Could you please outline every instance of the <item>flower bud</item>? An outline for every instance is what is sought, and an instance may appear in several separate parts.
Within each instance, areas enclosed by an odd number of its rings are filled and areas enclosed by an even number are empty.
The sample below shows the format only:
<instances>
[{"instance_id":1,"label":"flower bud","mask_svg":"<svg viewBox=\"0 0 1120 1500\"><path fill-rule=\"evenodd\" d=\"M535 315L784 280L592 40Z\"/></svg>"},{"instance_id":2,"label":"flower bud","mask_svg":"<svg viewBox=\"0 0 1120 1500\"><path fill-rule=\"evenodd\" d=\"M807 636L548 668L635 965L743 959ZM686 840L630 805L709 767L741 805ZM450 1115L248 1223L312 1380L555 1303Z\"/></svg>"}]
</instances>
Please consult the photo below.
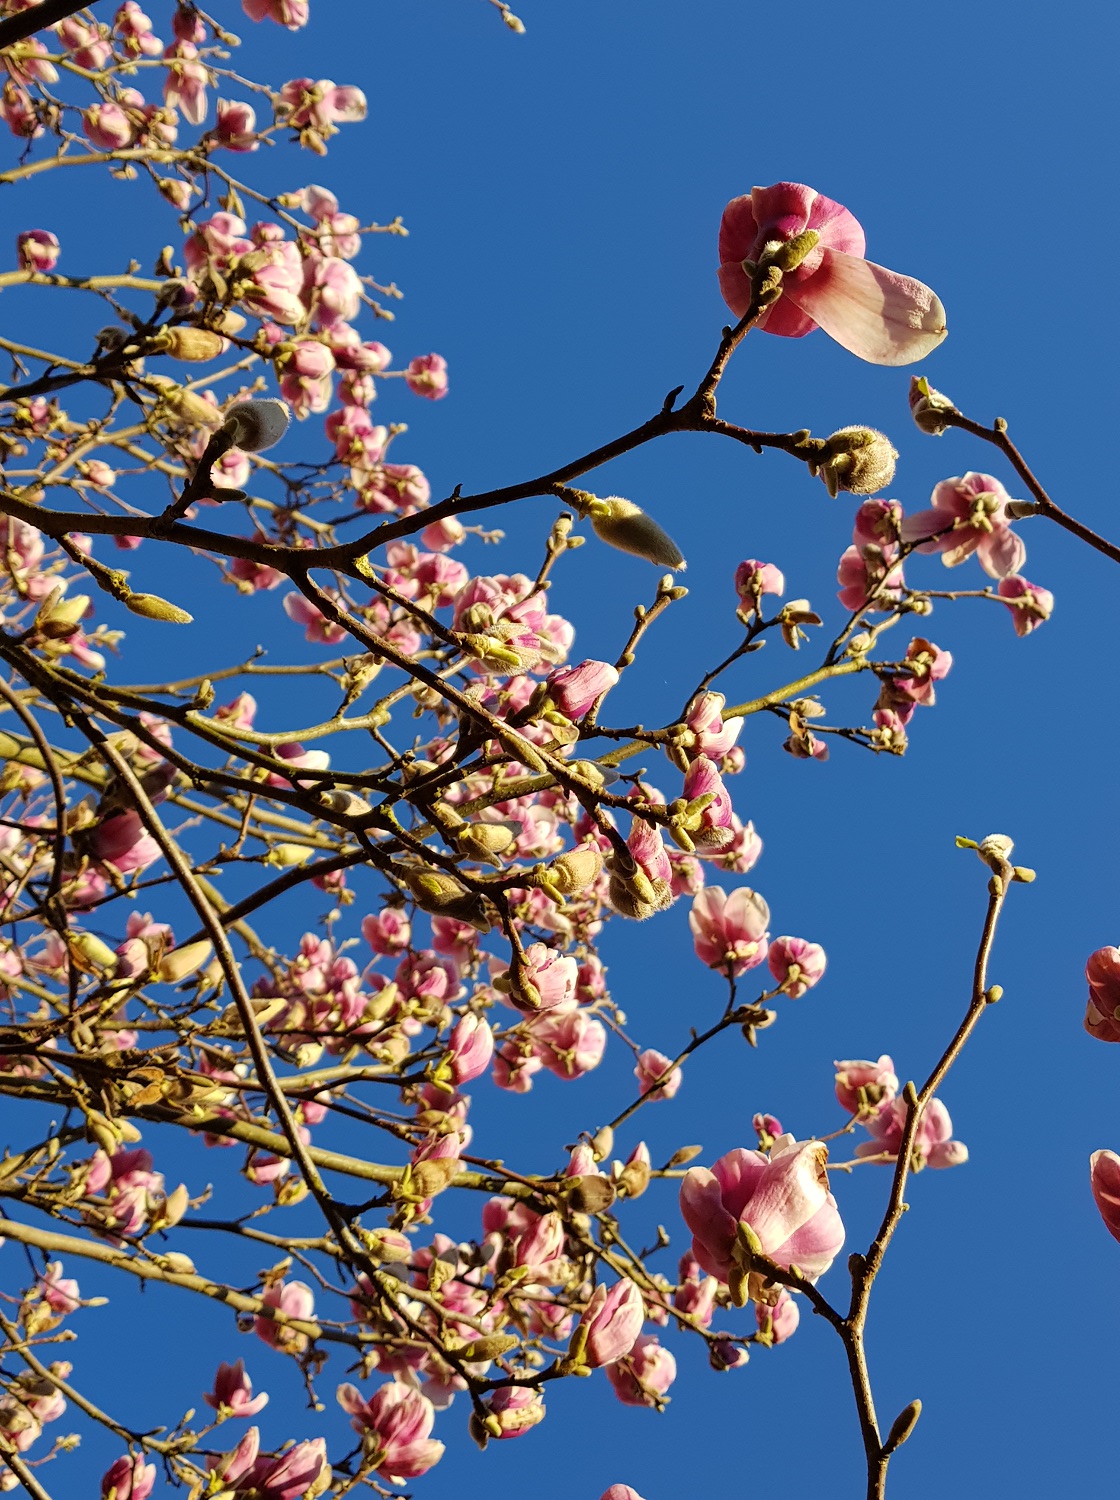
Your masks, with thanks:
<instances>
[{"instance_id":1,"label":"flower bud","mask_svg":"<svg viewBox=\"0 0 1120 1500\"><path fill-rule=\"evenodd\" d=\"M580 892L594 883L603 867L603 858L599 849L593 844L585 843L558 856L547 868L552 879L551 883L564 895Z\"/></svg>"},{"instance_id":2,"label":"flower bud","mask_svg":"<svg viewBox=\"0 0 1120 1500\"><path fill-rule=\"evenodd\" d=\"M904 1444L913 1432L922 1411L922 1402L916 1398L903 1409L892 1424L882 1450L884 1456L891 1454Z\"/></svg>"},{"instance_id":3,"label":"flower bud","mask_svg":"<svg viewBox=\"0 0 1120 1500\"><path fill-rule=\"evenodd\" d=\"M130 593L123 601L130 611L145 618L180 624L192 623L194 618L189 612L156 595L147 593Z\"/></svg>"},{"instance_id":4,"label":"flower bud","mask_svg":"<svg viewBox=\"0 0 1120 1500\"><path fill-rule=\"evenodd\" d=\"M197 973L208 960L212 951L212 944L207 940L201 940L170 951L162 957L157 971L160 980L165 983L176 983Z\"/></svg>"},{"instance_id":5,"label":"flower bud","mask_svg":"<svg viewBox=\"0 0 1120 1500\"><path fill-rule=\"evenodd\" d=\"M649 561L660 566L682 571L686 564L677 546L655 521L635 504L620 497L590 497L586 513L597 536L610 546Z\"/></svg>"},{"instance_id":6,"label":"flower bud","mask_svg":"<svg viewBox=\"0 0 1120 1500\"><path fill-rule=\"evenodd\" d=\"M959 414L958 410L950 399L930 386L926 377L911 377L909 392L909 404L913 419L921 431L930 435L943 435L949 425L944 418L944 413Z\"/></svg>"},{"instance_id":7,"label":"flower bud","mask_svg":"<svg viewBox=\"0 0 1120 1500\"><path fill-rule=\"evenodd\" d=\"M79 630L81 621L89 611L91 602L89 595L75 595L64 599L61 589L56 588L47 597L40 609L36 621L36 628L45 638L55 640L67 639Z\"/></svg>"},{"instance_id":8,"label":"flower bud","mask_svg":"<svg viewBox=\"0 0 1120 1500\"><path fill-rule=\"evenodd\" d=\"M897 452L883 433L869 427L853 426L838 430L827 439L824 458L812 461L811 471L819 474L832 498L842 490L857 494L872 494L889 484L894 475Z\"/></svg>"},{"instance_id":9,"label":"flower bud","mask_svg":"<svg viewBox=\"0 0 1120 1500\"><path fill-rule=\"evenodd\" d=\"M221 430L232 439L232 445L246 452L260 452L274 446L283 436L291 420L290 408L285 402L274 398L258 398L235 404L227 413Z\"/></svg>"},{"instance_id":10,"label":"flower bud","mask_svg":"<svg viewBox=\"0 0 1120 1500\"><path fill-rule=\"evenodd\" d=\"M204 329L187 326L175 326L163 329L157 337L155 351L185 362L205 362L218 357L227 348L227 342L220 334Z\"/></svg>"}]
</instances>

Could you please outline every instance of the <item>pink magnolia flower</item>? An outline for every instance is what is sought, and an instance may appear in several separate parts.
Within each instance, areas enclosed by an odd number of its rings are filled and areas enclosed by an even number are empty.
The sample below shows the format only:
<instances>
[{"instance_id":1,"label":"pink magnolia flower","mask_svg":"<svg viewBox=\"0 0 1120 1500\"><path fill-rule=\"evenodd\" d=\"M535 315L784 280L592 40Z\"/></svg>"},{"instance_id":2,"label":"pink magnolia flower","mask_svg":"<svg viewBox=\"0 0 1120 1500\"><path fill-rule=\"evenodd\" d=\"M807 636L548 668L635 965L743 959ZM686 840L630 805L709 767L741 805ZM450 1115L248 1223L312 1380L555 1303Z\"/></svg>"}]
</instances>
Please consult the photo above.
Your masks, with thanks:
<instances>
[{"instance_id":1,"label":"pink magnolia flower","mask_svg":"<svg viewBox=\"0 0 1120 1500\"><path fill-rule=\"evenodd\" d=\"M257 135L256 113L252 106L244 102L219 99L217 103L217 118L213 133L214 140L225 149L240 153L252 152L259 149L260 141Z\"/></svg>"},{"instance_id":2,"label":"pink magnolia flower","mask_svg":"<svg viewBox=\"0 0 1120 1500\"><path fill-rule=\"evenodd\" d=\"M865 231L849 210L802 184L783 182L731 200L724 212L719 235L719 278L722 295L736 317L742 318L751 303L751 263L775 254L780 265L781 247L810 229L819 236L818 242L782 280L782 295L759 319L757 327L787 337L802 337L818 326L856 356L875 364L902 365L924 358L945 338L945 311L939 299L926 285L865 260Z\"/></svg>"},{"instance_id":3,"label":"pink magnolia flower","mask_svg":"<svg viewBox=\"0 0 1120 1500\"><path fill-rule=\"evenodd\" d=\"M1015 633L1023 638L1051 617L1054 605L1054 595L1048 590L1032 583L1018 575L1000 579L997 588L997 593L1011 611Z\"/></svg>"},{"instance_id":4,"label":"pink magnolia flower","mask_svg":"<svg viewBox=\"0 0 1120 1500\"><path fill-rule=\"evenodd\" d=\"M533 1018L527 1027L534 1057L539 1068L541 1064L561 1080L572 1080L581 1077L599 1065L605 1052L607 1036L603 1023L579 1009L562 1011L552 1010Z\"/></svg>"},{"instance_id":5,"label":"pink magnolia flower","mask_svg":"<svg viewBox=\"0 0 1120 1500\"><path fill-rule=\"evenodd\" d=\"M259 1454L259 1430L253 1426L233 1451L216 1459L207 1459L212 1476L211 1484L224 1494L244 1495L252 1500L299 1500L313 1490L323 1488L316 1483L329 1475L325 1443L321 1438L300 1442L276 1458Z\"/></svg>"},{"instance_id":6,"label":"pink magnolia flower","mask_svg":"<svg viewBox=\"0 0 1120 1500\"><path fill-rule=\"evenodd\" d=\"M309 0L242 0L242 7L245 14L255 21L268 19L293 31L306 25L309 17Z\"/></svg>"},{"instance_id":7,"label":"pink magnolia flower","mask_svg":"<svg viewBox=\"0 0 1120 1500\"><path fill-rule=\"evenodd\" d=\"M987 474L970 472L965 475L944 480L935 487L932 496L932 508L904 518L900 529L903 541L919 544L917 550L925 553L942 552L944 565L953 568L975 553L984 571L994 578L1004 578L1019 572L1026 559L1026 549L1020 537L1012 531L1006 508L1012 499L999 480Z\"/></svg>"},{"instance_id":8,"label":"pink magnolia flower","mask_svg":"<svg viewBox=\"0 0 1120 1500\"><path fill-rule=\"evenodd\" d=\"M1113 1238L1120 1240L1120 1156L1110 1150L1102 1149L1093 1153L1090 1158L1092 1195L1106 1227Z\"/></svg>"},{"instance_id":9,"label":"pink magnolia flower","mask_svg":"<svg viewBox=\"0 0 1120 1500\"><path fill-rule=\"evenodd\" d=\"M25 270L40 273L51 272L59 261L60 243L56 235L40 228L20 232L17 238L17 254L20 267Z\"/></svg>"},{"instance_id":10,"label":"pink magnolia flower","mask_svg":"<svg viewBox=\"0 0 1120 1500\"><path fill-rule=\"evenodd\" d=\"M619 681L619 672L611 665L605 662L589 659L574 665L553 671L546 680L547 693L560 712L573 721L581 720L596 702Z\"/></svg>"},{"instance_id":11,"label":"pink magnolia flower","mask_svg":"<svg viewBox=\"0 0 1120 1500\"><path fill-rule=\"evenodd\" d=\"M925 1108L914 1139L912 1168L918 1171L921 1167L946 1168L962 1164L968 1160L968 1148L961 1142L951 1139L952 1123L948 1111L940 1100L933 1098ZM861 1121L872 1137L870 1141L860 1143L855 1149L855 1155L862 1158L884 1155L890 1160L897 1159L907 1115L907 1105L905 1099L895 1098L881 1103L878 1113Z\"/></svg>"},{"instance_id":12,"label":"pink magnolia flower","mask_svg":"<svg viewBox=\"0 0 1120 1500\"><path fill-rule=\"evenodd\" d=\"M290 80L280 90L279 101L290 125L301 133L304 143L323 155L322 142L334 135L338 124L362 121L367 115L367 102L364 93L355 86L338 86L330 79L314 81L308 78Z\"/></svg>"},{"instance_id":13,"label":"pink magnolia flower","mask_svg":"<svg viewBox=\"0 0 1120 1500\"><path fill-rule=\"evenodd\" d=\"M165 50L164 58L168 65L168 73L163 92L164 103L170 109L178 108L189 123L200 126L205 120L208 109L206 89L210 81L209 70L198 59L198 50L192 41L177 41Z\"/></svg>"},{"instance_id":14,"label":"pink magnolia flower","mask_svg":"<svg viewBox=\"0 0 1120 1500\"><path fill-rule=\"evenodd\" d=\"M452 1032L449 1043L450 1080L456 1088L484 1074L489 1066L494 1050L494 1034L485 1018L469 1012L460 1018Z\"/></svg>"},{"instance_id":15,"label":"pink magnolia flower","mask_svg":"<svg viewBox=\"0 0 1120 1500\"><path fill-rule=\"evenodd\" d=\"M1120 1042L1120 948L1106 946L1095 951L1088 959L1085 970L1090 992L1084 1024L1085 1029L1090 1035L1107 1042Z\"/></svg>"},{"instance_id":16,"label":"pink magnolia flower","mask_svg":"<svg viewBox=\"0 0 1120 1500\"><path fill-rule=\"evenodd\" d=\"M772 1344L776 1345L784 1342L793 1335L799 1325L800 1311L798 1303L787 1288L782 1288L778 1300L772 1307L760 1303L755 1306L756 1319L760 1331L764 1336L768 1336Z\"/></svg>"},{"instance_id":17,"label":"pink magnolia flower","mask_svg":"<svg viewBox=\"0 0 1120 1500\"><path fill-rule=\"evenodd\" d=\"M396 1381L391 1381L379 1388L367 1403L352 1384L342 1384L337 1391L338 1402L351 1416L351 1425L371 1447L375 1471L390 1482L400 1483L419 1477L437 1464L443 1455L445 1444L430 1438L435 1418L434 1406L422 1393Z\"/></svg>"},{"instance_id":18,"label":"pink magnolia flower","mask_svg":"<svg viewBox=\"0 0 1120 1500\"><path fill-rule=\"evenodd\" d=\"M376 913L368 915L362 920L361 927L362 934L374 952L382 956L397 957L408 950L411 940L411 924L406 912L399 907L386 907Z\"/></svg>"},{"instance_id":19,"label":"pink magnolia flower","mask_svg":"<svg viewBox=\"0 0 1120 1500\"><path fill-rule=\"evenodd\" d=\"M544 1420L546 1413L543 1398L539 1390L528 1386L503 1386L494 1391L485 1403L489 1411L497 1420L499 1430L492 1434L499 1439L512 1439L526 1434L530 1429Z\"/></svg>"},{"instance_id":20,"label":"pink magnolia flower","mask_svg":"<svg viewBox=\"0 0 1120 1500\"><path fill-rule=\"evenodd\" d=\"M814 1281L826 1271L844 1243L844 1230L835 1201L828 1189L827 1148L821 1141L797 1142L790 1137L781 1137L769 1158L759 1152L737 1148L719 1159L711 1170L695 1167L686 1173L680 1192L681 1213L693 1234L693 1255L704 1269L726 1283L740 1264L737 1233L739 1223L747 1224L761 1243L763 1253L785 1268L793 1264Z\"/></svg>"},{"instance_id":21,"label":"pink magnolia flower","mask_svg":"<svg viewBox=\"0 0 1120 1500\"><path fill-rule=\"evenodd\" d=\"M156 1466L145 1462L142 1456L124 1455L116 1460L101 1478L101 1500L147 1500L154 1487L156 1476Z\"/></svg>"},{"instance_id":22,"label":"pink magnolia flower","mask_svg":"<svg viewBox=\"0 0 1120 1500\"><path fill-rule=\"evenodd\" d=\"M127 810L110 817L96 827L89 836L90 853L99 861L110 864L122 874L142 870L162 857L162 852L154 837L147 831L138 813L133 810Z\"/></svg>"},{"instance_id":23,"label":"pink magnolia flower","mask_svg":"<svg viewBox=\"0 0 1120 1500\"><path fill-rule=\"evenodd\" d=\"M684 776L683 797L689 803L688 832L699 853L706 856L718 855L736 836L733 823L734 813L731 800L716 764L704 754L692 759ZM703 798L711 798L705 807L695 808L692 804ZM692 826L698 818L698 826Z\"/></svg>"},{"instance_id":24,"label":"pink magnolia flower","mask_svg":"<svg viewBox=\"0 0 1120 1500\"><path fill-rule=\"evenodd\" d=\"M894 1071L893 1061L889 1055L881 1055L877 1062L866 1060L835 1061L835 1094L842 1108L851 1114L874 1112L884 1103L893 1100L898 1093L899 1081Z\"/></svg>"},{"instance_id":25,"label":"pink magnolia flower","mask_svg":"<svg viewBox=\"0 0 1120 1500\"><path fill-rule=\"evenodd\" d=\"M58 29L60 41L78 66L93 71L100 71L112 55L112 45L108 37L107 28L88 26L73 15L63 20Z\"/></svg>"},{"instance_id":26,"label":"pink magnolia flower","mask_svg":"<svg viewBox=\"0 0 1120 1500\"><path fill-rule=\"evenodd\" d=\"M634 1073L639 1085L639 1092L655 1100L671 1099L678 1091L682 1080L682 1068L671 1066L672 1060L656 1049L646 1049L638 1055Z\"/></svg>"},{"instance_id":27,"label":"pink magnolia flower","mask_svg":"<svg viewBox=\"0 0 1120 1500\"><path fill-rule=\"evenodd\" d=\"M676 1378L676 1361L670 1351L662 1346L655 1335L640 1335L629 1353L605 1368L616 1397L626 1405L662 1408L667 1400L665 1393Z\"/></svg>"},{"instance_id":28,"label":"pink magnolia flower","mask_svg":"<svg viewBox=\"0 0 1120 1500\"><path fill-rule=\"evenodd\" d=\"M310 1321L314 1315L314 1292L305 1282L281 1282L267 1288L261 1299L264 1305L281 1313L287 1319ZM307 1345L307 1335L283 1322L277 1321L263 1314L254 1317L254 1331L265 1343L275 1348L299 1352Z\"/></svg>"},{"instance_id":29,"label":"pink magnolia flower","mask_svg":"<svg viewBox=\"0 0 1120 1500\"><path fill-rule=\"evenodd\" d=\"M78 1309L81 1304L79 1285L76 1279L62 1277L63 1266L61 1260L48 1263L45 1272L40 1275L39 1284L43 1301L57 1314L68 1314Z\"/></svg>"},{"instance_id":30,"label":"pink magnolia flower","mask_svg":"<svg viewBox=\"0 0 1120 1500\"><path fill-rule=\"evenodd\" d=\"M729 965L735 978L765 961L767 953L767 926L770 915L768 905L759 894L746 887L736 888L729 897L720 886L709 886L694 898L689 918L696 954L707 966L726 972Z\"/></svg>"},{"instance_id":31,"label":"pink magnolia flower","mask_svg":"<svg viewBox=\"0 0 1120 1500\"><path fill-rule=\"evenodd\" d=\"M791 999L798 999L819 982L824 973L827 961L825 951L818 945L796 937L778 937L770 941L767 958L770 970L777 983Z\"/></svg>"},{"instance_id":32,"label":"pink magnolia flower","mask_svg":"<svg viewBox=\"0 0 1120 1500\"><path fill-rule=\"evenodd\" d=\"M735 744L744 722L742 717L723 718L723 711L726 701L723 694L715 692L702 692L691 701L685 713L684 723L691 733L683 742L686 754L690 756L703 754L715 760L721 759Z\"/></svg>"},{"instance_id":33,"label":"pink magnolia flower","mask_svg":"<svg viewBox=\"0 0 1120 1500\"><path fill-rule=\"evenodd\" d=\"M923 638L914 638L908 645L905 660L909 672L891 679L891 691L916 704L931 706L935 703L935 684L948 675L952 665L952 655Z\"/></svg>"},{"instance_id":34,"label":"pink magnolia flower","mask_svg":"<svg viewBox=\"0 0 1120 1500\"><path fill-rule=\"evenodd\" d=\"M305 627L305 638L311 642L329 645L334 645L348 638L346 630L328 619L316 606L300 594L290 593L283 600L284 611L292 620Z\"/></svg>"},{"instance_id":35,"label":"pink magnolia flower","mask_svg":"<svg viewBox=\"0 0 1120 1500\"><path fill-rule=\"evenodd\" d=\"M220 1414L236 1418L245 1418L255 1415L269 1402L269 1396L265 1392L253 1398L251 1380L246 1373L243 1359L239 1359L233 1364L221 1362L216 1373L213 1391L205 1393L203 1398L208 1405Z\"/></svg>"},{"instance_id":36,"label":"pink magnolia flower","mask_svg":"<svg viewBox=\"0 0 1120 1500\"><path fill-rule=\"evenodd\" d=\"M411 360L405 371L405 382L414 394L433 400L442 399L448 392L449 385L446 360L440 355L434 353L424 356L419 356Z\"/></svg>"},{"instance_id":37,"label":"pink magnolia flower","mask_svg":"<svg viewBox=\"0 0 1120 1500\"><path fill-rule=\"evenodd\" d=\"M636 1490L625 1484L618 1483L610 1485L600 1498L600 1500L643 1500Z\"/></svg>"},{"instance_id":38,"label":"pink magnolia flower","mask_svg":"<svg viewBox=\"0 0 1120 1500\"><path fill-rule=\"evenodd\" d=\"M362 284L357 274L348 262L338 257L318 256L307 260L305 267L303 293L304 301L313 309L318 324L325 327L336 321L349 321L357 315L361 307L363 291Z\"/></svg>"},{"instance_id":39,"label":"pink magnolia flower","mask_svg":"<svg viewBox=\"0 0 1120 1500\"><path fill-rule=\"evenodd\" d=\"M838 565L837 580L840 585L838 597L844 608L854 612L870 608L881 611L890 611L902 594L905 584L901 563L897 561L897 547L872 545L850 546L842 555Z\"/></svg>"},{"instance_id":40,"label":"pink magnolia flower","mask_svg":"<svg viewBox=\"0 0 1120 1500\"><path fill-rule=\"evenodd\" d=\"M132 141L137 129L136 123L121 105L111 102L104 102L91 105L82 112L82 130L94 146L106 151L125 149Z\"/></svg>"},{"instance_id":41,"label":"pink magnolia flower","mask_svg":"<svg viewBox=\"0 0 1120 1500\"><path fill-rule=\"evenodd\" d=\"M586 1345L583 1357L584 1364L595 1368L610 1364L630 1351L640 1333L644 1319L644 1305L641 1292L632 1281L625 1279L614 1284L609 1290L603 1285L597 1286L580 1319L579 1327L586 1329Z\"/></svg>"},{"instance_id":42,"label":"pink magnolia flower","mask_svg":"<svg viewBox=\"0 0 1120 1500\"><path fill-rule=\"evenodd\" d=\"M541 942L529 944L525 952L525 961L522 969L523 981L532 986L532 992L526 988L524 996L519 996L517 988L511 988L510 1000L517 1008L534 1012L558 1007L569 1008L574 1004L574 995L578 972L578 964L575 958L565 955Z\"/></svg>"},{"instance_id":43,"label":"pink magnolia flower","mask_svg":"<svg viewBox=\"0 0 1120 1500\"><path fill-rule=\"evenodd\" d=\"M781 596L785 590L784 574L774 565L749 558L738 565L735 575L735 587L743 611L749 615L759 611L762 595Z\"/></svg>"}]
</instances>

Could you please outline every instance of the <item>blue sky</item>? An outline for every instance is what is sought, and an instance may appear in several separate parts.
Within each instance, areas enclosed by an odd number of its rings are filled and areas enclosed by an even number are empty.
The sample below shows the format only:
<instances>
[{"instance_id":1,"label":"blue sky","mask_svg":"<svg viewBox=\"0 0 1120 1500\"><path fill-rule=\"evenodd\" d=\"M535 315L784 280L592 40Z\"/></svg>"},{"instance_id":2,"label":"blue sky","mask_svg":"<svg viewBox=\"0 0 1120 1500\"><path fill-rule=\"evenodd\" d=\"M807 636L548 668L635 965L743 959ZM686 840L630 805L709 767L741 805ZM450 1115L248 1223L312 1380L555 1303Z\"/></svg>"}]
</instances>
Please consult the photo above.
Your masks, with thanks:
<instances>
[{"instance_id":1,"label":"blue sky","mask_svg":"<svg viewBox=\"0 0 1120 1500\"><path fill-rule=\"evenodd\" d=\"M512 37L483 0L313 0L311 26L297 36L250 24L229 0L214 0L215 15L248 37L244 68L278 83L298 73L361 85L371 102L368 123L344 128L325 163L260 155L250 170L279 188L317 177L362 219L404 217L409 239L373 239L358 267L404 288L395 326L376 331L400 358L436 349L450 361L452 393L436 406L392 395L384 411L411 426L395 455L423 466L437 495L524 479L633 426L706 367L727 315L715 282L715 238L723 203L757 183L802 180L846 204L865 225L870 258L931 283L947 306L950 337L921 370L980 421L1001 413L1054 498L1099 530L1120 537L1110 488L1117 306L1105 266L1116 231L1115 20L1100 6L994 6L807 3L787 13L720 0L522 1L525 37ZM768 1109L800 1136L837 1128L831 1060L891 1052L902 1077L924 1078L963 1014L983 908L985 871L952 838L1006 831L1040 879L1012 893L991 974L1006 989L941 1093L972 1159L955 1172L922 1174L874 1295L868 1339L875 1392L884 1422L916 1395L926 1404L917 1433L892 1466L890 1494L909 1500L946 1495L1093 1490L1112 1472L1089 1393L1113 1388L1120 1321L1116 1246L1101 1226L1087 1189L1089 1151L1120 1146L1120 1058L1082 1033L1084 957L1120 934L1112 640L1118 579L1112 565L1038 520L1024 525L1028 576L1058 596L1053 621L1020 642L1005 611L980 602L937 609L928 634L956 658L935 710L919 710L901 763L837 744L826 766L783 756L778 721L747 725L748 770L733 785L737 811L756 822L767 849L751 879L772 904L775 927L825 944L829 975L750 1051L734 1041L691 1062L677 1101L645 1110L640 1126L656 1155L696 1141L709 1159L751 1140L750 1115ZM433 1500L530 1484L538 1500L594 1499L615 1479L656 1500L732 1486L776 1497L861 1492L862 1453L838 1340L807 1315L793 1341L730 1376L709 1373L698 1349L676 1342L681 1371L665 1417L619 1407L601 1377L554 1388L544 1427L480 1456L467 1439L461 1402L440 1425L449 1455L415 1490ZM626 683L619 709L656 718L735 643L733 568L743 556L769 559L835 623L835 562L850 539L852 500L834 500L793 461L696 436L674 438L621 460L585 483L641 502L688 554L690 594ZM756 428L879 426L902 452L892 495L919 510L938 479L980 468L1022 492L995 453L961 434L924 438L908 421L905 372L864 366L818 333L803 341L748 338L720 390L720 414ZM175 1297L116 1290L124 1330L87 1311L76 1366L157 1419L194 1404L218 1358L246 1357L257 1385L272 1392L265 1438L319 1431L281 1358ZM719 1011L722 986L694 960L681 905L649 927L613 931L604 944L614 991L642 1042L671 1052ZM105 269L179 239L171 210L150 227L126 216L127 188L75 172L7 192L7 223L56 228L70 271ZM513 1132L526 1168L557 1164L564 1144L630 1097L619 1049L597 1076L572 1086L545 1077L526 1100L476 1089L476 1150L497 1152ZM587 546L558 572L553 604L578 623L577 655L612 656L657 574L638 561ZM271 596L242 603L228 591L155 658L137 631L135 675L217 664L233 628L294 660L304 648ZM888 1172L871 1167L833 1181L853 1248L868 1243L886 1198ZM535 563L552 507L539 500L500 517L507 570ZM733 700L785 681L771 645L727 677ZM826 694L831 721L867 722L871 687ZM69 1459L48 1476L56 1500L92 1494L89 1470ZM54 296L25 311L6 296L2 311L65 340ZM975 563L949 576L931 559L910 571L931 586L982 587ZM641 1211L685 1243L671 1193ZM821 1288L845 1301L841 1262ZM147 579L148 549L128 561Z\"/></svg>"}]
</instances>

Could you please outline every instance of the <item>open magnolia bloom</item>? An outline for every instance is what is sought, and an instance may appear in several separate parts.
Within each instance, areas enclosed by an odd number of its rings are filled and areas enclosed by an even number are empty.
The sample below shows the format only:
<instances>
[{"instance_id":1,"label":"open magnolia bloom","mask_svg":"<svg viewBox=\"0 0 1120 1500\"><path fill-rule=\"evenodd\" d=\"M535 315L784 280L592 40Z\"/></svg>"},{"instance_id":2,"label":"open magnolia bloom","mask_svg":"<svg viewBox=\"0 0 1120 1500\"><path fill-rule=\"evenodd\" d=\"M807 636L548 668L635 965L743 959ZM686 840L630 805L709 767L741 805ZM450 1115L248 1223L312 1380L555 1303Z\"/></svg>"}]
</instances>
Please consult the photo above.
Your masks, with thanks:
<instances>
[{"instance_id":1,"label":"open magnolia bloom","mask_svg":"<svg viewBox=\"0 0 1120 1500\"><path fill-rule=\"evenodd\" d=\"M925 358L946 336L945 310L937 296L925 284L866 261L863 227L847 209L803 184L783 182L731 200L724 212L719 234L720 284L723 297L736 317L742 317L750 306L752 267L806 231L814 231L819 239L794 269L784 272L781 297L759 317L756 327L787 337L802 337L818 326L849 351L871 363L900 366Z\"/></svg>"}]
</instances>

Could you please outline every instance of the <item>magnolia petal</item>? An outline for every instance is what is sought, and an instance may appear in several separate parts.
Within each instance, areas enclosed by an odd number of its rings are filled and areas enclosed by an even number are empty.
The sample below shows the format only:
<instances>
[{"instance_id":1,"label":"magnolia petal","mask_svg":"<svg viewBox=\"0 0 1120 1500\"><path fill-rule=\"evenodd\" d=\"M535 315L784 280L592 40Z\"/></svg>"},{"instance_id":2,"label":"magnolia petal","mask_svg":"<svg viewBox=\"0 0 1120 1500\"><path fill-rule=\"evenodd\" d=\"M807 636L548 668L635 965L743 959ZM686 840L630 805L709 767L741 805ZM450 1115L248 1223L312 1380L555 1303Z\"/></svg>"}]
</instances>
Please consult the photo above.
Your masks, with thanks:
<instances>
[{"instance_id":1,"label":"magnolia petal","mask_svg":"<svg viewBox=\"0 0 1120 1500\"><path fill-rule=\"evenodd\" d=\"M1018 573L1026 562L1026 548L1021 538L1008 527L998 526L982 539L977 548L977 558L986 573L993 578L1002 579Z\"/></svg>"},{"instance_id":2,"label":"magnolia petal","mask_svg":"<svg viewBox=\"0 0 1120 1500\"><path fill-rule=\"evenodd\" d=\"M817 272L802 282L787 284L783 296L814 320L841 345L868 362L889 366L909 364L927 356L946 335L944 307L933 291L920 282L841 251L826 249Z\"/></svg>"},{"instance_id":3,"label":"magnolia petal","mask_svg":"<svg viewBox=\"0 0 1120 1500\"><path fill-rule=\"evenodd\" d=\"M950 534L953 526L953 517L946 510L934 508L921 511L903 517L900 527L900 538L905 543L920 543L916 550L925 553L940 551L943 537Z\"/></svg>"}]
</instances>

